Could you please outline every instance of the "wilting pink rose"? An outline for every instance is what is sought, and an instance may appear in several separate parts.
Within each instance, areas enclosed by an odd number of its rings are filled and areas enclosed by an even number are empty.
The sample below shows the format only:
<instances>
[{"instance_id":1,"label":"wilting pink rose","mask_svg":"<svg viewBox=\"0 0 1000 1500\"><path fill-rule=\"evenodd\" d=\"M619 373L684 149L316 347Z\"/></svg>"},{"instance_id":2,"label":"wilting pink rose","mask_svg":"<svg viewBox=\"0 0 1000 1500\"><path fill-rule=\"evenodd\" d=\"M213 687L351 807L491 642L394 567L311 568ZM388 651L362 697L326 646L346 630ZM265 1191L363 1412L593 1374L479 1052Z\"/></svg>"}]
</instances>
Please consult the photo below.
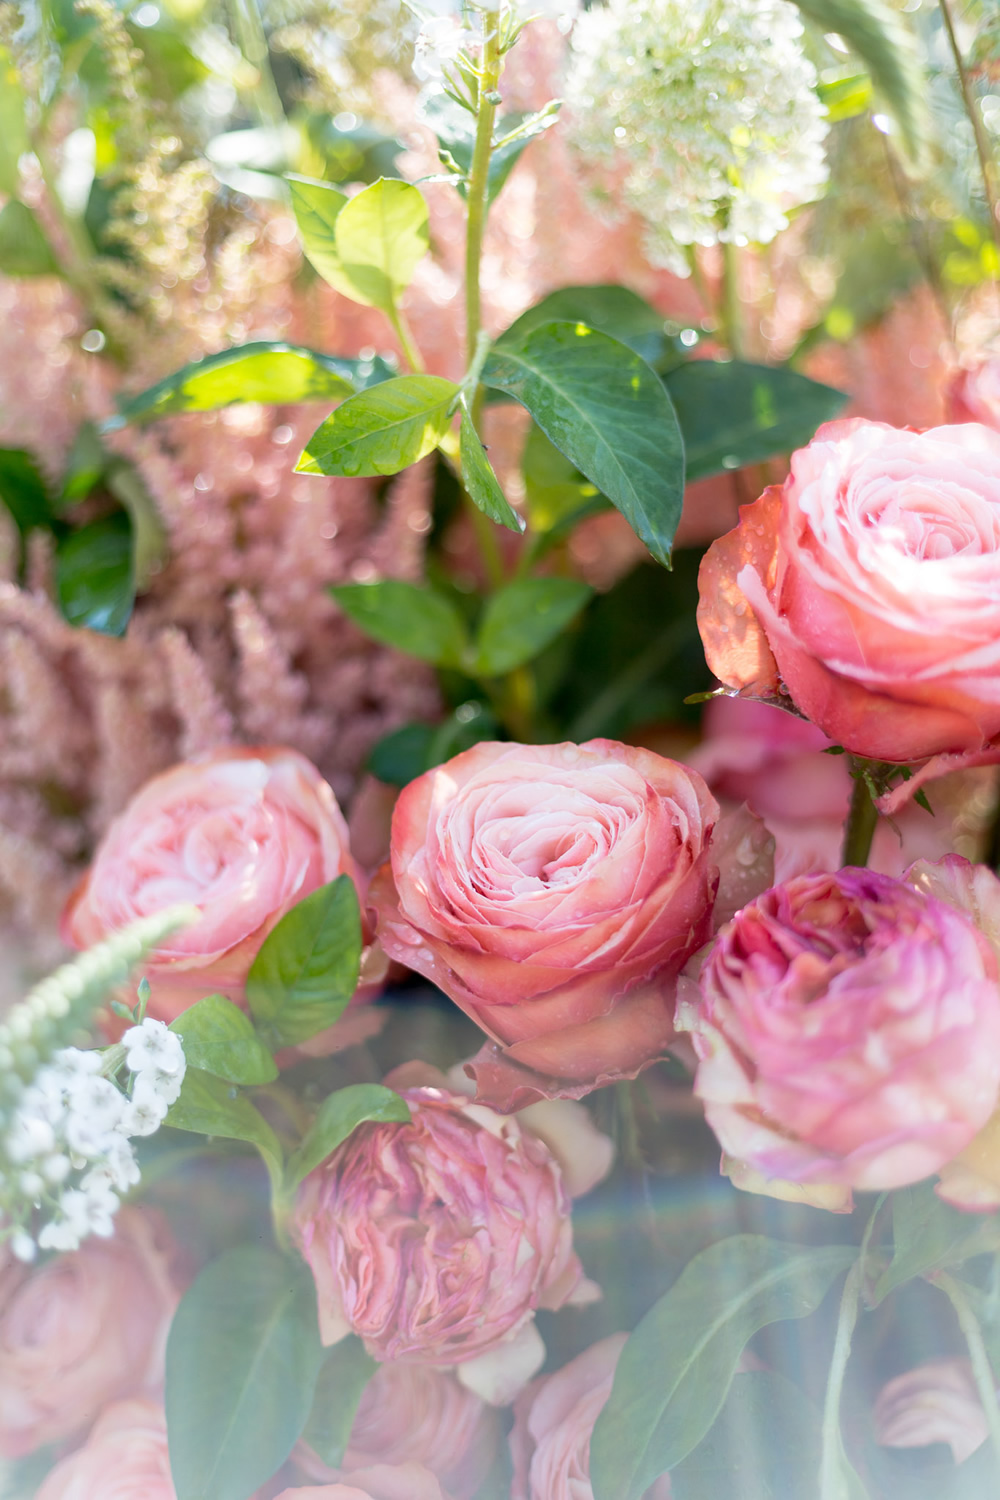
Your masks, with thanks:
<instances>
[{"instance_id":1,"label":"wilting pink rose","mask_svg":"<svg viewBox=\"0 0 1000 1500\"><path fill-rule=\"evenodd\" d=\"M924 775L1000 757L1000 435L978 424L934 428L921 433L855 418L823 425L810 445L792 456L790 477L742 510L739 526L712 545L702 562L698 619L709 665L724 684L754 697L786 693L799 711L850 752L896 763L941 756Z\"/></svg>"},{"instance_id":2,"label":"wilting pink rose","mask_svg":"<svg viewBox=\"0 0 1000 1500\"><path fill-rule=\"evenodd\" d=\"M934 1172L967 1146L995 1108L1000 1090L1000 992L997 959L989 943L965 915L942 901L872 871L846 868L838 873L797 877L753 900L721 932L701 971L697 998L681 1001L677 1024L691 1033L699 1061L695 1086L740 1186L781 1193L786 1183L827 1190L816 1201L847 1206L851 1188L880 1191L912 1183Z\"/></svg>"},{"instance_id":3,"label":"wilting pink rose","mask_svg":"<svg viewBox=\"0 0 1000 1500\"><path fill-rule=\"evenodd\" d=\"M994 356L983 359L972 367L959 370L952 376L946 392L946 404L949 421L956 423L976 422L1000 432L1000 359Z\"/></svg>"},{"instance_id":4,"label":"wilting pink rose","mask_svg":"<svg viewBox=\"0 0 1000 1500\"><path fill-rule=\"evenodd\" d=\"M595 1344L554 1374L534 1382L515 1404L515 1423L509 1439L515 1472L511 1500L594 1500L589 1474L590 1443L594 1425L610 1395L616 1366L627 1337L618 1333ZM646 1492L646 1500L666 1500L670 1493L669 1476L662 1476Z\"/></svg>"},{"instance_id":5,"label":"wilting pink rose","mask_svg":"<svg viewBox=\"0 0 1000 1500\"><path fill-rule=\"evenodd\" d=\"M708 846L719 809L700 776L677 763L606 739L579 745L479 744L405 787L393 816L392 859L371 886L380 940L391 957L420 972L451 996L495 1042L474 1064L481 1097L506 1109L552 1093L579 1095L608 1079L632 1076L672 1041L673 979L682 963L707 937L718 878Z\"/></svg>"},{"instance_id":6,"label":"wilting pink rose","mask_svg":"<svg viewBox=\"0 0 1000 1500\"><path fill-rule=\"evenodd\" d=\"M226 749L171 769L147 782L109 828L88 871L64 912L63 937L72 945L83 949L133 921L181 902L199 907L201 920L167 939L143 968L151 984L150 1014L169 1022L201 996L216 991L241 1001L247 975L261 944L283 915L303 897L343 873L359 881L349 850L347 829L331 789L307 759L291 749Z\"/></svg>"},{"instance_id":7,"label":"wilting pink rose","mask_svg":"<svg viewBox=\"0 0 1000 1500\"><path fill-rule=\"evenodd\" d=\"M88 1238L79 1250L56 1257L33 1269L11 1259L0 1260L0 1453L11 1459L82 1432L108 1402L157 1389L162 1380L166 1336L178 1297L169 1275L173 1246L157 1219L137 1209L123 1208L115 1220L115 1234L109 1239Z\"/></svg>"},{"instance_id":8,"label":"wilting pink rose","mask_svg":"<svg viewBox=\"0 0 1000 1500\"><path fill-rule=\"evenodd\" d=\"M336 1482L326 1485L283 1490L276 1500L450 1500L434 1475L418 1464L408 1463L398 1466L381 1464L362 1470L343 1474Z\"/></svg>"},{"instance_id":9,"label":"wilting pink rose","mask_svg":"<svg viewBox=\"0 0 1000 1500\"><path fill-rule=\"evenodd\" d=\"M46 1476L36 1494L36 1500L177 1500L170 1469L165 1418L162 1406L148 1400L128 1400L109 1406L94 1426L85 1444L60 1462Z\"/></svg>"},{"instance_id":10,"label":"wilting pink rose","mask_svg":"<svg viewBox=\"0 0 1000 1500\"><path fill-rule=\"evenodd\" d=\"M415 1088L402 1091L413 1115L410 1123L361 1125L300 1187L294 1218L295 1235L316 1280L322 1341L328 1345L354 1331L375 1358L457 1368L462 1382L494 1402L503 1401L533 1375L544 1353L532 1320L538 1307L556 1308L587 1289L572 1243L569 1201L559 1167L546 1146L512 1120L439 1088Z\"/></svg>"},{"instance_id":11,"label":"wilting pink rose","mask_svg":"<svg viewBox=\"0 0 1000 1500\"><path fill-rule=\"evenodd\" d=\"M889 1381L878 1394L874 1412L876 1439L883 1446L898 1448L924 1447L936 1443L948 1444L957 1464L964 1462L988 1437L988 1426L969 1360L964 1358L948 1358L924 1363Z\"/></svg>"}]
</instances>

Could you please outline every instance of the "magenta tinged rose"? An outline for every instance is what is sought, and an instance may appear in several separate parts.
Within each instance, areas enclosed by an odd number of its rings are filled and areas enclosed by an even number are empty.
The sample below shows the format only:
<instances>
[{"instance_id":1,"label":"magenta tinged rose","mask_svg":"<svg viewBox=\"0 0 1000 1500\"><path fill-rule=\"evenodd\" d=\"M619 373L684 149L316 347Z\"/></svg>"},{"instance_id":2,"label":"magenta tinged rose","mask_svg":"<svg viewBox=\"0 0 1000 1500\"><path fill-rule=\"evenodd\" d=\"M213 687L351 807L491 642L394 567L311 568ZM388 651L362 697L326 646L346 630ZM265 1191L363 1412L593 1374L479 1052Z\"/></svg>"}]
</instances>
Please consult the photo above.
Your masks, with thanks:
<instances>
[{"instance_id":1,"label":"magenta tinged rose","mask_svg":"<svg viewBox=\"0 0 1000 1500\"><path fill-rule=\"evenodd\" d=\"M898 1448L919 1448L940 1443L950 1446L955 1464L961 1464L979 1448L988 1436L988 1426L969 1359L957 1357L926 1362L887 1382L878 1395L874 1411L876 1440L884 1446Z\"/></svg>"},{"instance_id":2,"label":"magenta tinged rose","mask_svg":"<svg viewBox=\"0 0 1000 1500\"><path fill-rule=\"evenodd\" d=\"M902 763L937 757L924 776L1000 758L1000 434L976 423L915 431L854 418L825 424L806 448L792 455L790 476L741 511L738 527L711 545L702 562L698 619L709 665L724 685L756 698L786 694L797 709L837 743L862 756Z\"/></svg>"},{"instance_id":3,"label":"magenta tinged rose","mask_svg":"<svg viewBox=\"0 0 1000 1500\"><path fill-rule=\"evenodd\" d=\"M747 905L720 933L702 968L697 995L679 1005L678 1025L691 1033L699 1061L695 1086L737 1184L783 1196L802 1196L830 1207L848 1205L852 1188L875 1191L899 1187L925 1178L963 1150L994 1111L1000 1091L1000 992L996 954L966 914L912 886L868 870L847 868L836 874L803 875L773 888Z\"/></svg>"},{"instance_id":4,"label":"magenta tinged rose","mask_svg":"<svg viewBox=\"0 0 1000 1500\"><path fill-rule=\"evenodd\" d=\"M51 1259L37 1267L26 1267L9 1256L0 1259L0 1455L15 1459L47 1444L71 1438L85 1430L106 1403L156 1390L161 1386L167 1332L178 1298L169 1272L174 1249L158 1218L134 1208L123 1208L115 1219L115 1233L110 1239L90 1238L78 1250Z\"/></svg>"},{"instance_id":5,"label":"magenta tinged rose","mask_svg":"<svg viewBox=\"0 0 1000 1500\"><path fill-rule=\"evenodd\" d=\"M603 1081L634 1076L645 1063L661 1055L672 1040L674 978L685 960L708 936L718 876L709 845L719 809L697 772L650 752L603 739L579 745L479 744L405 787L393 815L391 864L378 874L371 890L380 941L390 956L434 981L488 1034L493 1044L473 1064L481 1099L506 1109L558 1094L579 1096Z\"/></svg>"},{"instance_id":6,"label":"magenta tinged rose","mask_svg":"<svg viewBox=\"0 0 1000 1500\"><path fill-rule=\"evenodd\" d=\"M402 1090L412 1115L411 1123L364 1124L301 1185L294 1215L294 1233L316 1281L322 1339L328 1345L353 1331L376 1359L442 1367L456 1366L461 1381L495 1403L507 1399L531 1377L545 1353L532 1323L536 1308L557 1308L588 1290L572 1245L569 1199L558 1164L547 1147L512 1120L445 1090L427 1087Z\"/></svg>"},{"instance_id":7,"label":"magenta tinged rose","mask_svg":"<svg viewBox=\"0 0 1000 1500\"><path fill-rule=\"evenodd\" d=\"M36 1500L177 1500L169 1460L165 1417L162 1405L146 1400L128 1400L109 1406L94 1426L84 1446L62 1459L46 1476L36 1494Z\"/></svg>"},{"instance_id":8,"label":"magenta tinged rose","mask_svg":"<svg viewBox=\"0 0 1000 1500\"><path fill-rule=\"evenodd\" d=\"M217 991L240 1003L251 965L264 940L285 913L308 894L344 873L359 882L349 850L347 829L332 790L308 760L294 750L278 748L246 750L228 748L168 770L145 784L107 831L90 868L68 903L63 919L64 940L84 949L134 921L182 902L199 908L200 920L165 941L143 968L151 984L150 1014L169 1022L200 997Z\"/></svg>"},{"instance_id":9,"label":"magenta tinged rose","mask_svg":"<svg viewBox=\"0 0 1000 1500\"><path fill-rule=\"evenodd\" d=\"M452 1500L432 1473L414 1462L400 1465L378 1464L359 1471L343 1473L335 1482L318 1486L298 1487L283 1490L276 1500Z\"/></svg>"}]
</instances>

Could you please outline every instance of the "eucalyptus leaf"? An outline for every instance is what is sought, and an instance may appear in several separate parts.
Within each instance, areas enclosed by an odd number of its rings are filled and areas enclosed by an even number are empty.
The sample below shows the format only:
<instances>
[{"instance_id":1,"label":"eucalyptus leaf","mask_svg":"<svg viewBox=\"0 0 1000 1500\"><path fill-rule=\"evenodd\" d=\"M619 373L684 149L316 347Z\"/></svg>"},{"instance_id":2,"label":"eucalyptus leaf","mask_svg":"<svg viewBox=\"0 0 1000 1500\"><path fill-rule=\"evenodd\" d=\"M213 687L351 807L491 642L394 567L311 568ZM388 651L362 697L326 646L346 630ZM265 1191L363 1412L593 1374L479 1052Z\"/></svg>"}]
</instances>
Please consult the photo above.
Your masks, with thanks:
<instances>
[{"instance_id":1,"label":"eucalyptus leaf","mask_svg":"<svg viewBox=\"0 0 1000 1500\"><path fill-rule=\"evenodd\" d=\"M559 636L578 614L592 596L592 589L578 580L558 577L529 577L507 584L490 597L485 607L477 638L475 672L481 676L501 676L528 662Z\"/></svg>"},{"instance_id":2,"label":"eucalyptus leaf","mask_svg":"<svg viewBox=\"0 0 1000 1500\"><path fill-rule=\"evenodd\" d=\"M411 1119L409 1108L400 1096L382 1085L368 1084L352 1084L338 1090L325 1099L307 1133L287 1164L286 1184L291 1189L325 1160L364 1122L384 1122L405 1123Z\"/></svg>"},{"instance_id":3,"label":"eucalyptus leaf","mask_svg":"<svg viewBox=\"0 0 1000 1500\"><path fill-rule=\"evenodd\" d=\"M331 593L345 613L371 638L435 665L458 667L464 658L468 642L464 623L457 609L447 598L428 587L391 579L369 584L340 585L331 588Z\"/></svg>"},{"instance_id":4,"label":"eucalyptus leaf","mask_svg":"<svg viewBox=\"0 0 1000 1500\"><path fill-rule=\"evenodd\" d=\"M504 335L488 356L482 374L483 383L508 392L524 405L551 442L618 508L657 560L668 565L672 540L680 516L684 484L683 442L671 402L660 379L640 357L617 340L579 324L553 322L520 335Z\"/></svg>"},{"instance_id":5,"label":"eucalyptus leaf","mask_svg":"<svg viewBox=\"0 0 1000 1500\"><path fill-rule=\"evenodd\" d=\"M28 277L57 274L59 268L41 224L31 208L11 197L0 212L0 273L13 277Z\"/></svg>"},{"instance_id":6,"label":"eucalyptus leaf","mask_svg":"<svg viewBox=\"0 0 1000 1500\"><path fill-rule=\"evenodd\" d=\"M64 534L57 543L55 562L56 593L61 613L70 624L114 636L123 635L130 618L135 598L135 575L133 551L133 529L128 514L121 511Z\"/></svg>"},{"instance_id":7,"label":"eucalyptus leaf","mask_svg":"<svg viewBox=\"0 0 1000 1500\"><path fill-rule=\"evenodd\" d=\"M428 208L422 194L413 184L397 179L381 178L348 201L337 216L334 230L337 254L353 300L378 308L391 316L429 246Z\"/></svg>"},{"instance_id":8,"label":"eucalyptus leaf","mask_svg":"<svg viewBox=\"0 0 1000 1500\"><path fill-rule=\"evenodd\" d=\"M368 1355L360 1339L351 1334L328 1351L319 1373L311 1411L303 1435L304 1442L332 1469L341 1466L360 1401L366 1385L378 1368L377 1362Z\"/></svg>"},{"instance_id":9,"label":"eucalyptus leaf","mask_svg":"<svg viewBox=\"0 0 1000 1500\"><path fill-rule=\"evenodd\" d=\"M177 1500L246 1500L280 1468L294 1447L308 1419L323 1354L317 1324L315 1291L310 1273L301 1259L246 1245L226 1253L204 1269L183 1297L172 1322L167 1346L165 1400L170 1461Z\"/></svg>"},{"instance_id":10,"label":"eucalyptus leaf","mask_svg":"<svg viewBox=\"0 0 1000 1500\"><path fill-rule=\"evenodd\" d=\"M876 1282L871 1301L876 1306L891 1292L906 1282L933 1270L954 1265L977 1254L1000 1251L1000 1215L994 1214L984 1218L959 1211L942 1201L929 1182L896 1190L891 1196L893 1243L892 1261Z\"/></svg>"},{"instance_id":11,"label":"eucalyptus leaf","mask_svg":"<svg viewBox=\"0 0 1000 1500\"><path fill-rule=\"evenodd\" d=\"M204 997L188 1008L170 1024L170 1030L181 1038L187 1064L232 1083L247 1085L261 1085L278 1077L278 1070L270 1053L259 1039L249 1018L229 998L216 994Z\"/></svg>"},{"instance_id":12,"label":"eucalyptus leaf","mask_svg":"<svg viewBox=\"0 0 1000 1500\"><path fill-rule=\"evenodd\" d=\"M302 899L284 915L265 940L252 965L247 980L247 999L253 1016L271 1050L299 1044L335 1023L347 1006L358 984L362 943L361 921L357 892L350 877L342 875Z\"/></svg>"},{"instance_id":13,"label":"eucalyptus leaf","mask_svg":"<svg viewBox=\"0 0 1000 1500\"><path fill-rule=\"evenodd\" d=\"M232 1085L197 1067L189 1066L186 1071L180 1095L168 1112L165 1122L167 1126L193 1133L242 1141L254 1145L264 1160L273 1184L277 1186L280 1182L283 1153L278 1137L254 1105Z\"/></svg>"},{"instance_id":14,"label":"eucalyptus leaf","mask_svg":"<svg viewBox=\"0 0 1000 1500\"><path fill-rule=\"evenodd\" d=\"M739 1235L710 1245L687 1265L668 1292L647 1313L627 1343L618 1364L611 1395L595 1426L591 1447L591 1480L596 1500L639 1500L653 1480L682 1462L708 1432L725 1402L740 1355L749 1340L760 1328L777 1321L808 1316L817 1309L835 1280L857 1257L853 1246L803 1246L752 1235Z\"/></svg>"},{"instance_id":15,"label":"eucalyptus leaf","mask_svg":"<svg viewBox=\"0 0 1000 1500\"><path fill-rule=\"evenodd\" d=\"M450 409L458 389L453 382L436 376L409 375L387 381L348 399L314 432L296 467L297 472L330 476L367 477L395 474L419 461L436 448L450 425Z\"/></svg>"}]
</instances>

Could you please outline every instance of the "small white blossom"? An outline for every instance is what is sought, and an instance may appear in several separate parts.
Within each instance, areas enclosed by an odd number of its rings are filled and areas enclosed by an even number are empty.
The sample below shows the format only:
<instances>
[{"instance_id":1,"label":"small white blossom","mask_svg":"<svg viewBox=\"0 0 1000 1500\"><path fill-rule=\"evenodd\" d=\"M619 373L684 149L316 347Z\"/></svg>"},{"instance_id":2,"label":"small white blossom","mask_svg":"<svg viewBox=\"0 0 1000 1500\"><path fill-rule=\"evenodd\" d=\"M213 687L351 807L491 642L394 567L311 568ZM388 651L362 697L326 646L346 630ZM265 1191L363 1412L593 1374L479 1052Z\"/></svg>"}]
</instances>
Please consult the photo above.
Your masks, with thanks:
<instances>
[{"instance_id":1,"label":"small white blossom","mask_svg":"<svg viewBox=\"0 0 1000 1500\"><path fill-rule=\"evenodd\" d=\"M9 1241L11 1252L17 1259L24 1263L31 1263L36 1257L38 1248L35 1242L27 1232L21 1230L14 1233Z\"/></svg>"},{"instance_id":2,"label":"small white blossom","mask_svg":"<svg viewBox=\"0 0 1000 1500\"><path fill-rule=\"evenodd\" d=\"M23 1107L17 1113L6 1134L4 1144L5 1153L11 1162L18 1164L26 1163L45 1153L52 1151L56 1144L56 1138L53 1128L46 1119L24 1112Z\"/></svg>"},{"instance_id":3,"label":"small white blossom","mask_svg":"<svg viewBox=\"0 0 1000 1500\"><path fill-rule=\"evenodd\" d=\"M464 28L456 18L449 16L430 17L424 21L417 35L414 45L413 72L418 80L425 83L442 81L462 51L475 44L475 35Z\"/></svg>"},{"instance_id":4,"label":"small white blossom","mask_svg":"<svg viewBox=\"0 0 1000 1500\"><path fill-rule=\"evenodd\" d=\"M95 1180L99 1177L120 1193L126 1192L140 1180L140 1170L131 1143L123 1136L119 1135L115 1137L102 1162L92 1170L88 1176L93 1176Z\"/></svg>"},{"instance_id":5,"label":"small white blossom","mask_svg":"<svg viewBox=\"0 0 1000 1500\"><path fill-rule=\"evenodd\" d=\"M38 1244L40 1248L66 1252L78 1249L80 1242L80 1237L66 1219L53 1219L44 1225L38 1236Z\"/></svg>"},{"instance_id":6,"label":"small white blossom","mask_svg":"<svg viewBox=\"0 0 1000 1500\"><path fill-rule=\"evenodd\" d=\"M136 1079L132 1097L123 1115L123 1127L129 1136L146 1136L154 1133L165 1118L169 1105L158 1088L156 1079L148 1075L139 1075Z\"/></svg>"},{"instance_id":7,"label":"small white blossom","mask_svg":"<svg viewBox=\"0 0 1000 1500\"><path fill-rule=\"evenodd\" d=\"M53 1061L64 1075L89 1075L101 1073L102 1057L100 1051L91 1049L65 1048L55 1053Z\"/></svg>"},{"instance_id":8,"label":"small white blossom","mask_svg":"<svg viewBox=\"0 0 1000 1500\"><path fill-rule=\"evenodd\" d=\"M64 1182L72 1169L72 1165L68 1156L60 1152L46 1157L40 1164L39 1168L42 1175L47 1183L53 1186L57 1186Z\"/></svg>"},{"instance_id":9,"label":"small white blossom","mask_svg":"<svg viewBox=\"0 0 1000 1500\"><path fill-rule=\"evenodd\" d=\"M22 1173L19 1180L20 1191L31 1201L36 1201L40 1198L45 1186L44 1178L37 1171L29 1170Z\"/></svg>"},{"instance_id":10,"label":"small white blossom","mask_svg":"<svg viewBox=\"0 0 1000 1500\"><path fill-rule=\"evenodd\" d=\"M170 1076L183 1075L185 1067L183 1048L180 1038L169 1030L164 1023L148 1017L141 1024L128 1029L122 1038L122 1043L125 1047L127 1065L133 1072L142 1073L150 1070Z\"/></svg>"},{"instance_id":11,"label":"small white blossom","mask_svg":"<svg viewBox=\"0 0 1000 1500\"><path fill-rule=\"evenodd\" d=\"M98 1077L84 1077L74 1081L70 1099L70 1113L65 1126L65 1138L72 1154L87 1158L100 1157L107 1148L113 1135L121 1126L125 1108L125 1098L110 1080Z\"/></svg>"}]
</instances>

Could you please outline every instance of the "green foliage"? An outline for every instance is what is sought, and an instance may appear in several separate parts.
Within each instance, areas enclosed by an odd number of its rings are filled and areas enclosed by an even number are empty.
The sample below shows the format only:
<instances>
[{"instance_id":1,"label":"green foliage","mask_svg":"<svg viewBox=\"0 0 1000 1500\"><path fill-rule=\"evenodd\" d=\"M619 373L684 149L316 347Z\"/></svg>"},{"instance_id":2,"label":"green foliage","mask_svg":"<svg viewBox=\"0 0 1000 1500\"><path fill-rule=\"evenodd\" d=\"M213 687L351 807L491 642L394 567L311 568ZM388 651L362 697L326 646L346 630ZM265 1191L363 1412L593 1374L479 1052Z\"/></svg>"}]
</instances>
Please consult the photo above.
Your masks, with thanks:
<instances>
[{"instance_id":1,"label":"green foliage","mask_svg":"<svg viewBox=\"0 0 1000 1500\"><path fill-rule=\"evenodd\" d=\"M817 1309L835 1279L856 1258L853 1246L810 1247L769 1240L756 1235L739 1235L711 1245L690 1261L669 1291L650 1309L626 1344L616 1371L612 1393L595 1426L591 1449L591 1478L596 1500L639 1500L653 1480L682 1462L708 1432L725 1402L742 1349L757 1330L779 1320L806 1317Z\"/></svg>"},{"instance_id":2,"label":"green foliage","mask_svg":"<svg viewBox=\"0 0 1000 1500\"><path fill-rule=\"evenodd\" d=\"M167 1346L165 1399L171 1468L178 1500L246 1500L284 1463L306 1424L323 1355L318 1333L313 1282L304 1262L259 1247L247 1246L228 1252L205 1268L184 1296L174 1317Z\"/></svg>"},{"instance_id":3,"label":"green foliage","mask_svg":"<svg viewBox=\"0 0 1000 1500\"><path fill-rule=\"evenodd\" d=\"M278 1070L271 1055L258 1038L252 1023L243 1011L222 995L208 995L191 1006L172 1022L169 1029L181 1037L188 1066L197 1068L229 1082L243 1085L264 1084L277 1078Z\"/></svg>"},{"instance_id":4,"label":"green foliage","mask_svg":"<svg viewBox=\"0 0 1000 1500\"><path fill-rule=\"evenodd\" d=\"M664 378L683 435L688 481L752 464L806 445L819 425L837 415L847 401L846 394L815 382L787 368L758 365L736 360L728 361L696 360L670 371Z\"/></svg>"},{"instance_id":5,"label":"green foliage","mask_svg":"<svg viewBox=\"0 0 1000 1500\"><path fill-rule=\"evenodd\" d=\"M103 634L118 636L123 634L130 619L136 592L132 523L126 511L117 512L62 535L57 544L55 564L56 593L61 612L72 625L86 627Z\"/></svg>"},{"instance_id":6,"label":"green foliage","mask_svg":"<svg viewBox=\"0 0 1000 1500\"><path fill-rule=\"evenodd\" d=\"M309 1130L288 1162L286 1177L287 1188L292 1189L325 1160L364 1122L382 1122L404 1123L410 1121L410 1112L404 1100L390 1089L374 1084L353 1084L340 1089L326 1098Z\"/></svg>"},{"instance_id":7,"label":"green foliage","mask_svg":"<svg viewBox=\"0 0 1000 1500\"><path fill-rule=\"evenodd\" d=\"M553 445L537 425L533 423L526 438L521 461L530 521L533 532L563 534L589 515L610 508L610 504L593 485L582 476L571 461Z\"/></svg>"},{"instance_id":8,"label":"green foliage","mask_svg":"<svg viewBox=\"0 0 1000 1500\"><path fill-rule=\"evenodd\" d=\"M450 600L428 587L421 587L398 580L384 580L376 583L333 586L331 593L345 613L373 639L435 665L459 667L468 649L468 638L463 620Z\"/></svg>"},{"instance_id":9,"label":"green foliage","mask_svg":"<svg viewBox=\"0 0 1000 1500\"><path fill-rule=\"evenodd\" d=\"M628 288L614 284L589 284L563 287L549 294L523 313L507 331L503 338L521 337L539 327L552 322L577 322L610 336L632 349L651 365L675 364L682 356L676 343L666 334L663 317L646 301Z\"/></svg>"},{"instance_id":10,"label":"green foliage","mask_svg":"<svg viewBox=\"0 0 1000 1500\"><path fill-rule=\"evenodd\" d=\"M724 1497L752 1496L754 1500L816 1500L816 1485L820 1459L820 1413L791 1381L769 1370L736 1374L724 1405L709 1433L688 1457L670 1471L671 1500L720 1500Z\"/></svg>"},{"instance_id":11,"label":"green foliage","mask_svg":"<svg viewBox=\"0 0 1000 1500\"><path fill-rule=\"evenodd\" d=\"M429 246L428 211L422 195L411 183L383 177L350 199L327 184L296 176L287 177L306 256L324 280L341 293L362 304L378 308L393 318L399 300Z\"/></svg>"},{"instance_id":12,"label":"green foliage","mask_svg":"<svg viewBox=\"0 0 1000 1500\"><path fill-rule=\"evenodd\" d=\"M13 277L30 277L57 273L58 267L43 229L32 209L12 197L0 211L0 273Z\"/></svg>"},{"instance_id":13,"label":"green foliage","mask_svg":"<svg viewBox=\"0 0 1000 1500\"><path fill-rule=\"evenodd\" d=\"M468 701L461 704L437 726L416 722L405 725L386 736L374 746L369 758L369 768L376 777L387 784L402 787L428 770L477 743L498 737L500 726L492 711L478 701Z\"/></svg>"},{"instance_id":14,"label":"green foliage","mask_svg":"<svg viewBox=\"0 0 1000 1500\"><path fill-rule=\"evenodd\" d=\"M331 1026L340 1016L357 988L362 944L362 930L357 893L352 880L344 874L304 898L284 916L266 938L251 967L247 982L247 1001L263 1038L273 1050L298 1044Z\"/></svg>"},{"instance_id":15,"label":"green foliage","mask_svg":"<svg viewBox=\"0 0 1000 1500\"><path fill-rule=\"evenodd\" d=\"M508 584L492 595L485 606L476 641L475 674L484 677L503 675L528 662L559 636L584 607L592 593L588 586L575 579L554 577L528 577Z\"/></svg>"},{"instance_id":16,"label":"green foliage","mask_svg":"<svg viewBox=\"0 0 1000 1500\"><path fill-rule=\"evenodd\" d=\"M283 1155L278 1137L257 1108L231 1084L197 1067L187 1067L180 1095L167 1114L165 1124L183 1131L245 1142L254 1146L259 1152L268 1170L274 1189L280 1187Z\"/></svg>"},{"instance_id":17,"label":"green foliage","mask_svg":"<svg viewBox=\"0 0 1000 1500\"><path fill-rule=\"evenodd\" d=\"M54 517L53 507L46 483L32 456L23 449L1 448L0 453L0 498L13 519L23 542L32 529L49 527Z\"/></svg>"},{"instance_id":18,"label":"green foliage","mask_svg":"<svg viewBox=\"0 0 1000 1500\"><path fill-rule=\"evenodd\" d=\"M579 324L552 322L520 335L504 335L488 356L481 376L485 384L512 394L529 412L550 441L618 508L657 560L669 565L671 544L681 510L684 484L683 444L673 408L660 379L640 357L615 339Z\"/></svg>"},{"instance_id":19,"label":"green foliage","mask_svg":"<svg viewBox=\"0 0 1000 1500\"><path fill-rule=\"evenodd\" d=\"M10 51L7 47L0 46L0 192L10 196L16 194L19 186L18 161L29 149L25 110L25 99L20 77Z\"/></svg>"},{"instance_id":20,"label":"green foliage","mask_svg":"<svg viewBox=\"0 0 1000 1500\"><path fill-rule=\"evenodd\" d=\"M561 101L553 100L534 114L514 113L497 118L493 134L494 147L489 162L486 199L490 205L502 190L513 168L530 142L556 123ZM463 198L467 196L474 149L476 124L474 116L455 107L445 94L429 97L423 106L424 118L437 135L442 163L454 174L456 188Z\"/></svg>"},{"instance_id":21,"label":"green foliage","mask_svg":"<svg viewBox=\"0 0 1000 1500\"><path fill-rule=\"evenodd\" d=\"M122 417L129 422L146 421L183 411L206 411L246 402L273 404L338 400L390 378L392 371L380 358L367 361L344 359L282 342L257 341L214 354L185 366L153 386L118 403Z\"/></svg>"},{"instance_id":22,"label":"green foliage","mask_svg":"<svg viewBox=\"0 0 1000 1500\"><path fill-rule=\"evenodd\" d=\"M488 459L483 445L476 430L467 406L463 399L460 410L460 463L463 483L474 504L492 520L519 534L522 528L520 520L506 499Z\"/></svg>"},{"instance_id":23,"label":"green foliage","mask_svg":"<svg viewBox=\"0 0 1000 1500\"><path fill-rule=\"evenodd\" d=\"M302 1438L318 1455L323 1462L334 1469L341 1465L364 1388L379 1366L367 1353L359 1338L348 1336L328 1351L319 1373L312 1408Z\"/></svg>"},{"instance_id":24,"label":"green foliage","mask_svg":"<svg viewBox=\"0 0 1000 1500\"><path fill-rule=\"evenodd\" d=\"M394 474L417 462L435 449L447 431L458 387L451 381L430 375L412 375L395 378L347 399L313 434L297 466L297 472L330 476L369 477Z\"/></svg>"},{"instance_id":25,"label":"green foliage","mask_svg":"<svg viewBox=\"0 0 1000 1500\"><path fill-rule=\"evenodd\" d=\"M1000 1251L1000 1214L984 1218L956 1210L941 1200L928 1182L897 1190L891 1197L893 1245L891 1262L876 1281L871 1301L876 1306L891 1292L908 1281L931 1271L960 1263L977 1254Z\"/></svg>"},{"instance_id":26,"label":"green foliage","mask_svg":"<svg viewBox=\"0 0 1000 1500\"><path fill-rule=\"evenodd\" d=\"M305 255L316 271L328 284L350 296L350 291L346 290L340 257L336 245L336 220L348 200L346 195L328 183L289 173L286 179Z\"/></svg>"}]
</instances>

